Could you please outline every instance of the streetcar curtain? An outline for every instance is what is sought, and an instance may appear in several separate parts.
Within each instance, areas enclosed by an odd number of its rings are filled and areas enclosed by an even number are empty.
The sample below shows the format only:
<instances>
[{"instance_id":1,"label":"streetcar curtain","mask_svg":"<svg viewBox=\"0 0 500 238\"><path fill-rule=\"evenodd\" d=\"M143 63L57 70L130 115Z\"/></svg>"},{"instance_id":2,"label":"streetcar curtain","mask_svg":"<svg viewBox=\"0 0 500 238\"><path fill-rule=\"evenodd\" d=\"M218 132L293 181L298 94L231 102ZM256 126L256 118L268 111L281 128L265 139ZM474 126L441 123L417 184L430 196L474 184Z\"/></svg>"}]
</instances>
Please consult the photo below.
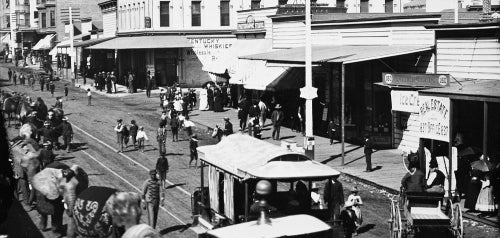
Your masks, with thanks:
<instances>
[{"instance_id":1,"label":"streetcar curtain","mask_svg":"<svg viewBox=\"0 0 500 238\"><path fill-rule=\"evenodd\" d=\"M219 200L218 196L219 192L219 173L215 167L211 165L210 165L208 170L209 174L209 196L210 200L211 208L218 213L219 213Z\"/></svg>"},{"instance_id":2,"label":"streetcar curtain","mask_svg":"<svg viewBox=\"0 0 500 238\"><path fill-rule=\"evenodd\" d=\"M234 180L233 176L227 173L225 174L224 175L224 190L225 194L224 201L224 210L225 216L234 221Z\"/></svg>"}]
</instances>

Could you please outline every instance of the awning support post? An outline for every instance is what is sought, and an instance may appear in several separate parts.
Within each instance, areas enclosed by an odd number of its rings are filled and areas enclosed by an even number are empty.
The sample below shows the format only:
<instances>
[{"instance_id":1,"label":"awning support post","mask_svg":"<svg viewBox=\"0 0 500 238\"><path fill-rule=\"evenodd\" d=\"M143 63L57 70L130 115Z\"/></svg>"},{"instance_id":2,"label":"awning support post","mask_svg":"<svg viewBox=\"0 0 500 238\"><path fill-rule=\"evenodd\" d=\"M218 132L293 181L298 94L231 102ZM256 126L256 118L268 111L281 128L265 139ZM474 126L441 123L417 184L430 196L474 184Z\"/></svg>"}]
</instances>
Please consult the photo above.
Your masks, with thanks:
<instances>
[{"instance_id":1,"label":"awning support post","mask_svg":"<svg viewBox=\"0 0 500 238\"><path fill-rule=\"evenodd\" d=\"M453 161L452 157L453 139L453 100L450 100L449 122L449 169L448 184L448 188L449 194L448 194L450 199L453 198L452 193L452 178L454 177L453 172Z\"/></svg>"},{"instance_id":2,"label":"awning support post","mask_svg":"<svg viewBox=\"0 0 500 238\"><path fill-rule=\"evenodd\" d=\"M486 159L488 155L488 150L487 146L488 142L488 102L484 101L483 104L483 151L484 159Z\"/></svg>"},{"instance_id":3,"label":"awning support post","mask_svg":"<svg viewBox=\"0 0 500 238\"><path fill-rule=\"evenodd\" d=\"M248 181L245 181L245 222L248 221L249 213L249 194L248 185Z\"/></svg>"},{"instance_id":4,"label":"awning support post","mask_svg":"<svg viewBox=\"0 0 500 238\"><path fill-rule=\"evenodd\" d=\"M345 64L342 63L341 68L341 165L343 166L345 162Z\"/></svg>"}]
</instances>

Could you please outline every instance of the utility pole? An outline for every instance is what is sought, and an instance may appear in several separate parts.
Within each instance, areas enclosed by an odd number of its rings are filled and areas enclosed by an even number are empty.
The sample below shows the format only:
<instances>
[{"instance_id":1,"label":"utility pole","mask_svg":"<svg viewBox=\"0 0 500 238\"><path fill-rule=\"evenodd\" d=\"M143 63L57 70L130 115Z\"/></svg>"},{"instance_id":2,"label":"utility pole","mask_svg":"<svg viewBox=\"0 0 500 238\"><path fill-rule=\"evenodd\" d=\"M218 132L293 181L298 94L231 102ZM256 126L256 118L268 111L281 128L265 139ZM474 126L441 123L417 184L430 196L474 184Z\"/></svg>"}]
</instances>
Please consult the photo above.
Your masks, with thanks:
<instances>
[{"instance_id":1,"label":"utility pole","mask_svg":"<svg viewBox=\"0 0 500 238\"><path fill-rule=\"evenodd\" d=\"M71 71L69 75L69 76L71 80L73 84L74 82L75 77L74 72L74 63L75 59L74 48L74 30L72 14L72 7L69 7L69 13L70 37L70 53L69 51L70 59L70 63Z\"/></svg>"},{"instance_id":2,"label":"utility pole","mask_svg":"<svg viewBox=\"0 0 500 238\"><path fill-rule=\"evenodd\" d=\"M312 87L312 57L311 34L311 0L305 0L305 87L300 89L302 98L306 99L305 112L306 112L305 119L305 130L304 146L306 155L311 159L314 159L314 146L313 123L313 99L317 97L317 88Z\"/></svg>"}]
</instances>

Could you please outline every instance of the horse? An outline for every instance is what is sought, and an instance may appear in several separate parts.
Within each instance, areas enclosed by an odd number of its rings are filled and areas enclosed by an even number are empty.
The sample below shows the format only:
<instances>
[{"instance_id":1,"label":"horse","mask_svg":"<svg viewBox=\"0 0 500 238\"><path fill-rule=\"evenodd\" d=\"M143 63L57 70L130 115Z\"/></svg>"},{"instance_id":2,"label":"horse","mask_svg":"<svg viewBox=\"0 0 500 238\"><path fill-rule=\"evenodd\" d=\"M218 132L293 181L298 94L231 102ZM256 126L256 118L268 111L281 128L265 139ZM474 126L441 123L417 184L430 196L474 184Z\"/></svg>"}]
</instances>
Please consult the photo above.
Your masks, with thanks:
<instances>
[{"instance_id":1,"label":"horse","mask_svg":"<svg viewBox=\"0 0 500 238\"><path fill-rule=\"evenodd\" d=\"M43 100L39 97L37 99L32 105L33 110L37 112L37 119L41 121L45 121L47 117L48 111L47 107Z\"/></svg>"},{"instance_id":2,"label":"horse","mask_svg":"<svg viewBox=\"0 0 500 238\"><path fill-rule=\"evenodd\" d=\"M7 97L3 102L2 109L3 113L7 114L8 123L8 127L10 127L11 122L14 118L14 121L16 117L15 117L18 112L18 109L19 103L22 99L22 97L17 95L15 96Z\"/></svg>"},{"instance_id":3,"label":"horse","mask_svg":"<svg viewBox=\"0 0 500 238\"><path fill-rule=\"evenodd\" d=\"M24 100L20 100L18 104L17 113L20 124L24 124L26 121L28 115L30 115L33 110L29 102L30 100L28 99L26 100L22 99Z\"/></svg>"}]
</instances>

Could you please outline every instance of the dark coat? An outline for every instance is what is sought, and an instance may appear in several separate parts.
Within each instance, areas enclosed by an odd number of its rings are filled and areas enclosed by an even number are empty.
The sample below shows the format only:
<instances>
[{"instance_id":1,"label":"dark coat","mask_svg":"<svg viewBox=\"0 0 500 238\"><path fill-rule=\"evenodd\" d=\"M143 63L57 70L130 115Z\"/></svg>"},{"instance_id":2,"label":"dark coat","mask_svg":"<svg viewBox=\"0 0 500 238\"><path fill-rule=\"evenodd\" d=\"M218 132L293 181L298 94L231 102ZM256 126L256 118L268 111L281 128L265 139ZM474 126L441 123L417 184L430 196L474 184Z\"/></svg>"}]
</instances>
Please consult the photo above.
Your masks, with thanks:
<instances>
[{"instance_id":1,"label":"dark coat","mask_svg":"<svg viewBox=\"0 0 500 238\"><path fill-rule=\"evenodd\" d=\"M138 126L134 124L132 124L129 129L129 133L131 137L132 135L134 138L137 134L138 128Z\"/></svg>"},{"instance_id":2,"label":"dark coat","mask_svg":"<svg viewBox=\"0 0 500 238\"><path fill-rule=\"evenodd\" d=\"M441 185L444 186L445 178L445 176L442 171L438 170L434 171L436 172L436 176L432 183L428 186L427 187L429 188L437 185Z\"/></svg>"},{"instance_id":3,"label":"dark coat","mask_svg":"<svg viewBox=\"0 0 500 238\"><path fill-rule=\"evenodd\" d=\"M156 163L156 170L160 172L164 172L169 170L169 166L168 159L165 157L159 157Z\"/></svg>"},{"instance_id":4,"label":"dark coat","mask_svg":"<svg viewBox=\"0 0 500 238\"><path fill-rule=\"evenodd\" d=\"M284 118L284 114L283 111L276 109L278 110L274 110L271 116L271 120L273 125L276 126L281 126L282 123Z\"/></svg>"},{"instance_id":5,"label":"dark coat","mask_svg":"<svg viewBox=\"0 0 500 238\"><path fill-rule=\"evenodd\" d=\"M62 136L69 136L73 135L73 132L71 124L68 122L64 122L58 126L58 130L59 128L61 132L62 130Z\"/></svg>"},{"instance_id":6,"label":"dark coat","mask_svg":"<svg viewBox=\"0 0 500 238\"><path fill-rule=\"evenodd\" d=\"M336 126L333 122L330 122L328 125L327 131L328 137L332 137L335 133L336 129L335 130Z\"/></svg>"},{"instance_id":7,"label":"dark coat","mask_svg":"<svg viewBox=\"0 0 500 238\"><path fill-rule=\"evenodd\" d=\"M228 136L229 135L233 134L233 126L231 122L227 121L226 120L224 127L224 135Z\"/></svg>"},{"instance_id":8,"label":"dark coat","mask_svg":"<svg viewBox=\"0 0 500 238\"><path fill-rule=\"evenodd\" d=\"M418 169L412 174L408 172L403 178L401 182L402 186L404 187L407 192L422 192L424 191L425 183L425 176L423 172Z\"/></svg>"},{"instance_id":9,"label":"dark coat","mask_svg":"<svg viewBox=\"0 0 500 238\"><path fill-rule=\"evenodd\" d=\"M343 204L344 202L344 193L342 184L337 180L336 179L334 185L330 180L326 183L325 187L323 197L324 195L324 200L326 203L331 204L330 206L334 204Z\"/></svg>"},{"instance_id":10,"label":"dark coat","mask_svg":"<svg viewBox=\"0 0 500 238\"><path fill-rule=\"evenodd\" d=\"M364 153L367 154L372 154L373 152L373 143L371 138L367 138L366 140L365 138Z\"/></svg>"}]
</instances>

